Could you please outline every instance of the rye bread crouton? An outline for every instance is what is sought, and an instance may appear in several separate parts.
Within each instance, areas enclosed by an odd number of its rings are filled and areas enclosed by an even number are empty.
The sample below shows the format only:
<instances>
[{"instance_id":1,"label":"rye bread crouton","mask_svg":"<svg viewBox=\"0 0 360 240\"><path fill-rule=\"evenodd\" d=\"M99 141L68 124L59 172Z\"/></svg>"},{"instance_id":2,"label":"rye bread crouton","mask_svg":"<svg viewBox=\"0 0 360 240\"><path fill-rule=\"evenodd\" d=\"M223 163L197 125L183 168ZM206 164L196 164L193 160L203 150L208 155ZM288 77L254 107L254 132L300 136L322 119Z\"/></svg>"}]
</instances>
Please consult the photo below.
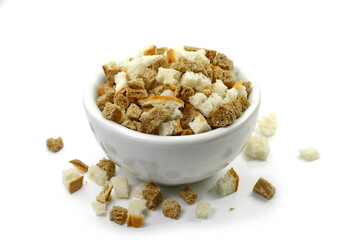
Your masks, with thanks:
<instances>
[{"instance_id":1,"label":"rye bread crouton","mask_svg":"<svg viewBox=\"0 0 360 240\"><path fill-rule=\"evenodd\" d=\"M216 107L214 111L213 111L208 119L208 122L211 127L216 127L214 128L221 127L225 127L231 124L236 121L236 112L234 108L232 106L228 105L221 105L217 107Z\"/></svg>"},{"instance_id":2,"label":"rye bread crouton","mask_svg":"<svg viewBox=\"0 0 360 240\"><path fill-rule=\"evenodd\" d=\"M133 103L127 108L126 113L127 120L128 119L138 121L140 116L142 112L142 111L139 106Z\"/></svg>"},{"instance_id":3,"label":"rye bread crouton","mask_svg":"<svg viewBox=\"0 0 360 240\"><path fill-rule=\"evenodd\" d=\"M217 53L213 60L213 64L220 67L221 68L225 70L232 70L233 66L233 61L228 58L227 57L227 56L221 53Z\"/></svg>"},{"instance_id":4,"label":"rye bread crouton","mask_svg":"<svg viewBox=\"0 0 360 240\"><path fill-rule=\"evenodd\" d=\"M151 182L149 183L148 183L143 191L143 195L145 200L146 200L146 207L151 210L155 210L159 204L162 200L162 195L160 187L155 184Z\"/></svg>"},{"instance_id":5,"label":"rye bread crouton","mask_svg":"<svg viewBox=\"0 0 360 240\"><path fill-rule=\"evenodd\" d=\"M114 163L114 162L109 159L103 158L103 159L99 161L96 165L102 169L102 170L106 171L108 179L108 180L114 176L116 171L116 167Z\"/></svg>"},{"instance_id":6,"label":"rye bread crouton","mask_svg":"<svg viewBox=\"0 0 360 240\"><path fill-rule=\"evenodd\" d=\"M46 145L48 150L52 152L57 152L61 150L63 148L64 144L62 138L63 137L60 137L56 138L48 138L46 141Z\"/></svg>"},{"instance_id":7,"label":"rye bread crouton","mask_svg":"<svg viewBox=\"0 0 360 240\"><path fill-rule=\"evenodd\" d=\"M114 60L103 65L102 68L106 77L108 82L113 83L114 83L114 76L121 71L123 70L119 67L117 65Z\"/></svg>"},{"instance_id":8,"label":"rye bread crouton","mask_svg":"<svg viewBox=\"0 0 360 240\"><path fill-rule=\"evenodd\" d=\"M154 106L150 111L143 113L140 117L140 122L143 124L144 130L146 133L150 133L154 131L155 129L159 127L161 123L162 123L167 119L169 114L167 110L164 108L160 106Z\"/></svg>"},{"instance_id":9,"label":"rye bread crouton","mask_svg":"<svg viewBox=\"0 0 360 240\"><path fill-rule=\"evenodd\" d=\"M200 113L192 104L188 103L186 103L184 109L182 113L183 113L183 118L179 121L181 121L181 125L183 129L188 129L189 127L189 123L193 121Z\"/></svg>"},{"instance_id":10,"label":"rye bread crouton","mask_svg":"<svg viewBox=\"0 0 360 240\"><path fill-rule=\"evenodd\" d=\"M117 105L109 102L107 102L104 108L101 113L102 113L102 116L107 119L115 122L120 124L121 123L124 121L124 113L121 108Z\"/></svg>"},{"instance_id":11,"label":"rye bread crouton","mask_svg":"<svg viewBox=\"0 0 360 240\"><path fill-rule=\"evenodd\" d=\"M142 68L139 72L137 76L137 78L141 78L144 82L144 86L147 91L152 90L156 85L156 79L157 73L155 70L148 68Z\"/></svg>"},{"instance_id":12,"label":"rye bread crouton","mask_svg":"<svg viewBox=\"0 0 360 240\"><path fill-rule=\"evenodd\" d=\"M187 102L189 101L189 97L193 96L195 93L193 89L193 88L179 84L176 87L175 93L175 97L176 97L180 99L185 102Z\"/></svg>"}]
</instances>

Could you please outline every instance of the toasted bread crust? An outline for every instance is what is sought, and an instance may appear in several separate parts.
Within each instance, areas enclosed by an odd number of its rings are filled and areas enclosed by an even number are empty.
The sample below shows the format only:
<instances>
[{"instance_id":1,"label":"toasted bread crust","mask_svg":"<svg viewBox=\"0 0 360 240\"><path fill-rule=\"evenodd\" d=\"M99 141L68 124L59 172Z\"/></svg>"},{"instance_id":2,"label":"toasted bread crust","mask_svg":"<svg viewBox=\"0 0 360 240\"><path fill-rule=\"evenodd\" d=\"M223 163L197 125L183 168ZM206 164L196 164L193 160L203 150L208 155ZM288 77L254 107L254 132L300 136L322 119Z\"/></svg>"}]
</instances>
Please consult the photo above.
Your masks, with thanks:
<instances>
[{"instance_id":1,"label":"toasted bread crust","mask_svg":"<svg viewBox=\"0 0 360 240\"><path fill-rule=\"evenodd\" d=\"M180 99L175 97L169 96L160 96L154 95L143 99L141 99L138 101L140 105L154 104L155 103L171 101L176 102L180 104L184 104L184 102Z\"/></svg>"},{"instance_id":2,"label":"toasted bread crust","mask_svg":"<svg viewBox=\"0 0 360 240\"><path fill-rule=\"evenodd\" d=\"M129 214L128 216L127 225L128 227L132 227L137 228L142 227L144 223L144 216L142 215L135 215Z\"/></svg>"},{"instance_id":3,"label":"toasted bread crust","mask_svg":"<svg viewBox=\"0 0 360 240\"><path fill-rule=\"evenodd\" d=\"M80 160L79 159L75 159L68 162L71 163L78 169L80 173L86 173L88 170L88 165L87 165Z\"/></svg>"},{"instance_id":4,"label":"toasted bread crust","mask_svg":"<svg viewBox=\"0 0 360 240\"><path fill-rule=\"evenodd\" d=\"M238 188L239 181L239 177L233 168L232 167L229 171L229 172L235 180L234 192L236 192Z\"/></svg>"}]
</instances>

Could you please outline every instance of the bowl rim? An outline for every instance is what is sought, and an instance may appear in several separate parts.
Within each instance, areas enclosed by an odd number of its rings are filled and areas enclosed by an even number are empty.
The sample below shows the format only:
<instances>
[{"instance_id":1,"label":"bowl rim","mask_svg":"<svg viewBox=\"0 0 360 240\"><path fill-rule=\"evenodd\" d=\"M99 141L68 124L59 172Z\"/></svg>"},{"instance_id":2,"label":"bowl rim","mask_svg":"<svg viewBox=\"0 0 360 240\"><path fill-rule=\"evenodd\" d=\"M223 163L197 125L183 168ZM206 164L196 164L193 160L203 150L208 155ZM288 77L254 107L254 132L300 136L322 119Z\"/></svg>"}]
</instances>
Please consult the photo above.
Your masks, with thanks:
<instances>
[{"instance_id":1,"label":"bowl rim","mask_svg":"<svg viewBox=\"0 0 360 240\"><path fill-rule=\"evenodd\" d=\"M90 83L85 87L83 95L83 102L85 111L105 127L112 130L115 134L124 135L130 138L135 139L140 142L150 142L154 144L173 145L188 145L213 141L235 131L238 128L245 124L248 120L256 111L260 107L261 97L260 90L258 86L252 82L251 83L252 90L249 96L250 105L234 123L228 126L215 129L204 133L191 135L177 136L161 136L148 134L135 131L127 128L122 125L106 119L101 114L101 112L96 103L97 93L97 87L100 86L100 82L106 83L106 79L103 72L99 72L95 75L94 80L88 82ZM89 116L88 119L90 122Z\"/></svg>"}]
</instances>

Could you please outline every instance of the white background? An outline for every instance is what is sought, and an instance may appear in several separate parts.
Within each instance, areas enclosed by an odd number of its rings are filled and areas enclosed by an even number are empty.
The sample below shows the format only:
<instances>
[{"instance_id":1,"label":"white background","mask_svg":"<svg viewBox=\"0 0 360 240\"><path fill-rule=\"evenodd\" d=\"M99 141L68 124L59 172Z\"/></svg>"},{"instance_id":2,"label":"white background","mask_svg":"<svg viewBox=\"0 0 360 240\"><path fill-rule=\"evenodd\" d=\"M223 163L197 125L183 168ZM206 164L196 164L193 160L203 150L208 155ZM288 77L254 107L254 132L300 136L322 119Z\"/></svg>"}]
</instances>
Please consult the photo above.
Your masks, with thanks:
<instances>
[{"instance_id":1,"label":"white background","mask_svg":"<svg viewBox=\"0 0 360 240\"><path fill-rule=\"evenodd\" d=\"M234 239L341 239L359 239L360 194L359 189L359 137L360 25L360 9L357 1L225 1L67 1L24 1L0 1L0 100L2 114L0 128L1 154L1 224L0 239L73 239L77 238L92 239L191 239L229 236ZM225 198L219 197L213 189L215 182L225 171L194 185L203 200L211 202L215 214L208 221L194 218L194 206L183 205L183 211L179 221L164 218L159 210L147 213L145 226L141 230L115 224L106 217L96 217L89 206L101 188L88 181L79 192L69 196L61 182L61 171L70 167L69 160L78 158L90 165L105 156L92 135L85 116L82 104L83 87L101 70L101 65L110 60L119 60L130 52L136 54L137 49L152 44L167 46L193 45L217 50L226 54L240 67L246 76L260 86L262 93L261 116L276 111L279 124L278 132L270 140L272 150L266 162L251 161L241 155L231 164L241 177L239 191ZM252 186L261 175L277 186L277 193L273 199L266 201L251 193ZM309 163L298 158L298 148L313 146L321 151L321 159ZM65 148L56 154L48 152L45 146L45 138L63 136ZM179 200L176 187L164 188L164 196ZM118 175L127 175L132 186L140 182L118 169ZM110 205L127 206L128 201L115 199ZM236 210L229 212L230 206Z\"/></svg>"}]
</instances>

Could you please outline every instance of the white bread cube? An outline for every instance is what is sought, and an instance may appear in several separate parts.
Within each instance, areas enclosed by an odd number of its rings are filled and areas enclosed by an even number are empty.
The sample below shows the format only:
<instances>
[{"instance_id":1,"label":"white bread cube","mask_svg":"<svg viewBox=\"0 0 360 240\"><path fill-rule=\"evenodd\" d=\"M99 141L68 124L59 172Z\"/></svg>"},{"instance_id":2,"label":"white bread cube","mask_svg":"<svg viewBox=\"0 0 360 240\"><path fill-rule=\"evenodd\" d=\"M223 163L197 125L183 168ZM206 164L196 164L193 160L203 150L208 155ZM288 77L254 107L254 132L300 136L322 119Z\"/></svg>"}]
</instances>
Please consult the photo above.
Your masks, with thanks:
<instances>
[{"instance_id":1,"label":"white bread cube","mask_svg":"<svg viewBox=\"0 0 360 240\"><path fill-rule=\"evenodd\" d=\"M143 192L143 191L146 187L147 183L141 183L135 187L132 195L137 198L144 199Z\"/></svg>"},{"instance_id":2,"label":"white bread cube","mask_svg":"<svg viewBox=\"0 0 360 240\"><path fill-rule=\"evenodd\" d=\"M179 118L178 120L174 120L162 123L159 127L158 129L159 131L159 135L162 136L170 136L178 133L182 130Z\"/></svg>"},{"instance_id":3,"label":"white bread cube","mask_svg":"<svg viewBox=\"0 0 360 240\"><path fill-rule=\"evenodd\" d=\"M223 104L223 100L221 96L220 96L216 93L212 93L208 98L202 93L196 93L195 95L190 97L189 100L190 103L197 109L206 117L209 117L210 115L216 107L222 104Z\"/></svg>"},{"instance_id":4,"label":"white bread cube","mask_svg":"<svg viewBox=\"0 0 360 240\"><path fill-rule=\"evenodd\" d=\"M187 51L182 47L178 48L174 48L175 56L176 60L177 60L181 57L185 58L190 61L194 62L199 61L203 61L207 63L210 63L210 61L206 56L206 52L204 49L200 49L196 51Z\"/></svg>"},{"instance_id":5,"label":"white bread cube","mask_svg":"<svg viewBox=\"0 0 360 240\"><path fill-rule=\"evenodd\" d=\"M262 118L257 121L260 132L264 135L268 137L274 135L277 129L277 122L276 115L275 113L271 113L266 116L262 116Z\"/></svg>"},{"instance_id":6,"label":"white bread cube","mask_svg":"<svg viewBox=\"0 0 360 240\"><path fill-rule=\"evenodd\" d=\"M106 203L102 203L97 201L93 201L92 203L91 201L91 206L93 210L97 216L104 216L106 213Z\"/></svg>"},{"instance_id":7,"label":"white bread cube","mask_svg":"<svg viewBox=\"0 0 360 240\"><path fill-rule=\"evenodd\" d=\"M146 208L146 200L131 200L128 207L128 215L127 226L129 226L137 228L142 226L144 222L144 217L143 212Z\"/></svg>"},{"instance_id":8,"label":"white bread cube","mask_svg":"<svg viewBox=\"0 0 360 240\"><path fill-rule=\"evenodd\" d=\"M207 78L204 74L200 73L196 73L188 71L181 76L181 78L180 83L185 86L187 86L197 90L198 91L202 88L207 86L211 86L211 82L210 78Z\"/></svg>"},{"instance_id":9,"label":"white bread cube","mask_svg":"<svg viewBox=\"0 0 360 240\"><path fill-rule=\"evenodd\" d=\"M217 181L217 190L222 196L226 196L237 191L239 182L239 177L233 168L231 168L231 169L227 171L225 175Z\"/></svg>"},{"instance_id":10,"label":"white bread cube","mask_svg":"<svg viewBox=\"0 0 360 240\"><path fill-rule=\"evenodd\" d=\"M137 75L141 69L149 66L161 58L162 58L162 56L156 55L152 56L144 56L137 58L135 58L123 65L126 69L130 79L135 79Z\"/></svg>"},{"instance_id":11,"label":"white bread cube","mask_svg":"<svg viewBox=\"0 0 360 240\"><path fill-rule=\"evenodd\" d=\"M220 97L224 97L226 93L226 90L228 90L228 87L223 83L224 82L220 80L216 80L216 82L212 84L212 91L213 93L217 93Z\"/></svg>"},{"instance_id":12,"label":"white bread cube","mask_svg":"<svg viewBox=\"0 0 360 240\"><path fill-rule=\"evenodd\" d=\"M87 175L90 180L101 186L105 186L104 185L108 178L107 172L99 167L100 166L95 165L88 167L88 175Z\"/></svg>"},{"instance_id":13,"label":"white bread cube","mask_svg":"<svg viewBox=\"0 0 360 240\"><path fill-rule=\"evenodd\" d=\"M116 197L122 199L128 199L129 197L129 190L128 180L126 177L120 176L115 176L117 177L112 177L111 180L110 180L113 185L115 194Z\"/></svg>"},{"instance_id":14,"label":"white bread cube","mask_svg":"<svg viewBox=\"0 0 360 240\"><path fill-rule=\"evenodd\" d=\"M211 214L211 204L207 202L200 201L197 205L195 211L195 215L197 218L206 219L210 218Z\"/></svg>"},{"instance_id":15,"label":"white bread cube","mask_svg":"<svg viewBox=\"0 0 360 240\"><path fill-rule=\"evenodd\" d=\"M192 130L195 134L197 134L205 132L212 130L211 129L210 125L209 125L203 115L199 114L194 120L195 121L190 122L189 125Z\"/></svg>"},{"instance_id":16,"label":"white bread cube","mask_svg":"<svg viewBox=\"0 0 360 240\"><path fill-rule=\"evenodd\" d=\"M320 154L318 150L312 147L307 147L309 148L304 148L299 150L300 156L302 158L306 160L311 161L316 160L320 158Z\"/></svg>"},{"instance_id":17,"label":"white bread cube","mask_svg":"<svg viewBox=\"0 0 360 240\"><path fill-rule=\"evenodd\" d=\"M244 153L250 158L258 160L266 160L270 151L269 141L267 138L254 135L252 136L251 136L249 140L246 144L244 148Z\"/></svg>"},{"instance_id":18,"label":"white bread cube","mask_svg":"<svg viewBox=\"0 0 360 240\"><path fill-rule=\"evenodd\" d=\"M223 101L224 104L227 104L232 101L236 99L239 94L238 90L234 88L230 88L232 89L227 90L224 98Z\"/></svg>"},{"instance_id":19,"label":"white bread cube","mask_svg":"<svg viewBox=\"0 0 360 240\"><path fill-rule=\"evenodd\" d=\"M158 73L156 77L156 81L157 81L164 84L172 84L176 85L178 84L182 73L174 69L162 68L161 66L158 70Z\"/></svg>"},{"instance_id":20,"label":"white bread cube","mask_svg":"<svg viewBox=\"0 0 360 240\"><path fill-rule=\"evenodd\" d=\"M127 75L126 72L121 72L117 73L114 77L115 85L115 90L118 91L122 89L126 86L127 79Z\"/></svg>"}]
</instances>

